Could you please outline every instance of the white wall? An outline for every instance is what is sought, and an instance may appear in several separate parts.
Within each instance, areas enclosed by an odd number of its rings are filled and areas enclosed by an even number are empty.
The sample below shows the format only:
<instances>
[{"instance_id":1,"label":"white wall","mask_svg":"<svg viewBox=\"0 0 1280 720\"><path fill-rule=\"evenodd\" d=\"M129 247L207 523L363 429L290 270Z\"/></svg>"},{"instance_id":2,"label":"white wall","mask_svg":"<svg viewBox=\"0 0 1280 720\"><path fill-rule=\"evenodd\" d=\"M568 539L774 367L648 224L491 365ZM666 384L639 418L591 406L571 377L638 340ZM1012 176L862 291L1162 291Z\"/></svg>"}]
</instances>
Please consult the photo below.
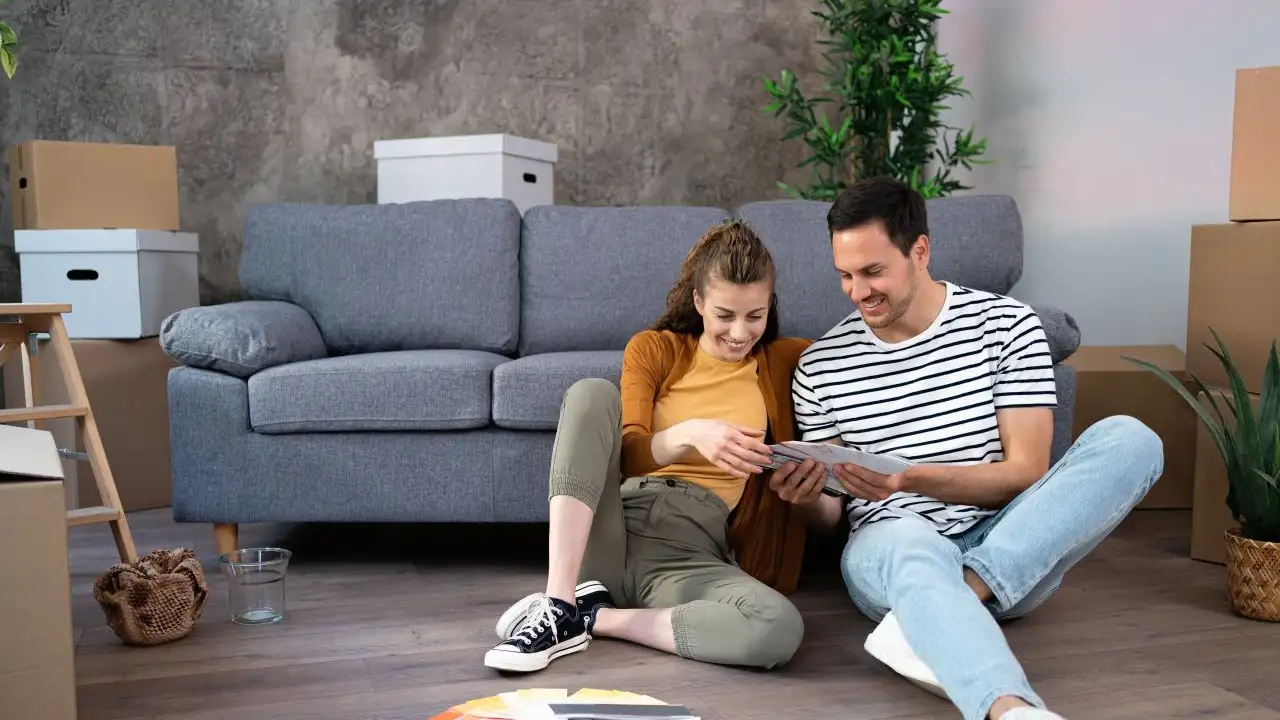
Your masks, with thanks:
<instances>
[{"instance_id":1,"label":"white wall","mask_svg":"<svg viewBox=\"0 0 1280 720\"><path fill-rule=\"evenodd\" d=\"M1077 317L1085 344L1175 344L1184 349L1190 225L1226 221L1235 69L1280 64L1280 0L946 0L950 14L940 21L940 48L955 64L974 97L955 100L947 121L956 126L975 122L995 163L965 175L977 192L1010 194L1019 202L1026 238L1023 278L1011 293L1025 301L1058 306Z\"/></svg>"}]
</instances>

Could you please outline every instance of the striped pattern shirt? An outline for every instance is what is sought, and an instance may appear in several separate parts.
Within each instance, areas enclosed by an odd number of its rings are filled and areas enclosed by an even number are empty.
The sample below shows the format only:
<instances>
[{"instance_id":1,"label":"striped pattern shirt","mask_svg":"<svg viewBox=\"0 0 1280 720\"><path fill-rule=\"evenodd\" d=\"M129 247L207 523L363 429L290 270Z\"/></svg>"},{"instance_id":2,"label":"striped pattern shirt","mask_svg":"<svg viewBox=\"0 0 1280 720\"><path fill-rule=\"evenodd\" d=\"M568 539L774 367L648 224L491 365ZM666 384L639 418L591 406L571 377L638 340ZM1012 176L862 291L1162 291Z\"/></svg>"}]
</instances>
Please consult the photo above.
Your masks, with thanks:
<instances>
[{"instance_id":1,"label":"striped pattern shirt","mask_svg":"<svg viewBox=\"0 0 1280 720\"><path fill-rule=\"evenodd\" d=\"M1055 407L1056 389L1048 342L1038 316L1029 306L1004 296L946 283L946 300L935 322L920 335L898 343L884 343L868 328L856 310L803 352L793 378L793 402L802 440L818 442L839 437L846 446L877 453L892 454L919 463L967 465L1001 461L1003 457L996 412L1009 407ZM958 535L995 510L943 502L916 494L899 492L880 502L850 499L845 508L852 530L888 517L915 515L929 520L942 535Z\"/></svg>"}]
</instances>

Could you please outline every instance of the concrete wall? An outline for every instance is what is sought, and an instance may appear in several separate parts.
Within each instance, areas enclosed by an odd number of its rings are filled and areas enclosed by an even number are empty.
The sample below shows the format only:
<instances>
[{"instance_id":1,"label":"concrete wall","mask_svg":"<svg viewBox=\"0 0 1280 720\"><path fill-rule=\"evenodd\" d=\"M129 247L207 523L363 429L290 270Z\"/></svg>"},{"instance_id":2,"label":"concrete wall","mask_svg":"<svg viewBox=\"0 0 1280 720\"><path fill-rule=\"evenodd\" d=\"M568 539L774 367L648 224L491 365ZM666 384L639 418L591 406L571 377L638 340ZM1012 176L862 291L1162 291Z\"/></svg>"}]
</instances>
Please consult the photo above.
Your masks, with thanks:
<instances>
[{"instance_id":1,"label":"concrete wall","mask_svg":"<svg viewBox=\"0 0 1280 720\"><path fill-rule=\"evenodd\" d=\"M812 0L170 0L16 0L0 10L19 21L27 43L18 80L0 83L0 143L39 137L173 143L180 149L184 224L201 235L205 300L235 296L241 216L246 203L265 201L370 202L374 197L373 139L416 135L505 131L558 142L561 151L556 200L571 204L704 203L726 206L776 195L775 180L804 178L793 169L799 149L775 142L781 126L759 110L767 102L758 78L783 66L814 67ZM975 97L955 103L954 121L977 121L997 163L975 171L976 191L1012 194L1023 210L1027 241L1024 276L1014 293L1030 301L1061 306L1078 316L1086 343L1184 343L1189 225L1226 219L1234 69L1280 63L1271 35L1280 24L1280 4L1272 0L1232 0L1230 14L1215 0L1165 0L1154 13L1148 0L950 0L940 27L942 48L956 63ZM7 186L0 196L0 297L18 293L8 243Z\"/></svg>"},{"instance_id":2,"label":"concrete wall","mask_svg":"<svg viewBox=\"0 0 1280 720\"><path fill-rule=\"evenodd\" d=\"M0 81L0 143L39 138L175 144L179 152L183 225L201 236L202 297L209 302L236 297L241 222L246 204L265 201L372 202L375 196L372 144L376 139L462 133L506 132L556 142L561 150L555 201L564 204L734 204L778 195L776 180L804 178L793 170L801 148L776 142L784 127L760 109L769 101L759 79L787 65L805 72L817 55L809 0L157 0L17 0L0 7L20 28L24 42L19 76L11 83ZM17 299L6 183L0 202L0 296Z\"/></svg>"},{"instance_id":3,"label":"concrete wall","mask_svg":"<svg viewBox=\"0 0 1280 720\"><path fill-rule=\"evenodd\" d=\"M977 122L989 140L994 165L979 167L970 177L980 191L1012 194L1021 206L1026 234L1025 271L1013 293L1031 301L1063 307L1079 319L1085 344L1173 344L1185 348L1190 225L1227 221L1235 69L1280 64L1274 29L1280 26L1280 3L1273 0L1033 0L947 0L951 14L940 22L940 45L965 77L974 98L954 104L953 123Z\"/></svg>"}]
</instances>

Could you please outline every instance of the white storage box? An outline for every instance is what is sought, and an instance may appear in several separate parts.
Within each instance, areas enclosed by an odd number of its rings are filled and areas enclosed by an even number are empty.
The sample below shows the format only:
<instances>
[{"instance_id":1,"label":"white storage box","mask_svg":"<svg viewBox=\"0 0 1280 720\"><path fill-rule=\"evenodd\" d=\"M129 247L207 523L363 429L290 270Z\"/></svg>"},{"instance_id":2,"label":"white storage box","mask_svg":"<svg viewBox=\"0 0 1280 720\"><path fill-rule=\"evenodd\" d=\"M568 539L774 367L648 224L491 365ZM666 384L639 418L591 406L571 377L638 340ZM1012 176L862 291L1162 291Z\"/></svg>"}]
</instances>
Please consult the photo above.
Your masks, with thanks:
<instances>
[{"instance_id":1,"label":"white storage box","mask_svg":"<svg viewBox=\"0 0 1280 720\"><path fill-rule=\"evenodd\" d=\"M504 134L491 134L376 141L374 149L377 168L377 194L379 203L398 203L442 199L473 198L506 198L511 200L523 214L529 207L554 204L554 166L558 159L557 146L550 143Z\"/></svg>"},{"instance_id":2,"label":"white storage box","mask_svg":"<svg viewBox=\"0 0 1280 720\"><path fill-rule=\"evenodd\" d=\"M135 339L159 335L161 322L174 311L199 305L198 240L194 233L128 229L89 229L81 230L15 230L15 249L19 256L22 301L30 303L70 303L73 311L63 317L70 338Z\"/></svg>"}]
</instances>

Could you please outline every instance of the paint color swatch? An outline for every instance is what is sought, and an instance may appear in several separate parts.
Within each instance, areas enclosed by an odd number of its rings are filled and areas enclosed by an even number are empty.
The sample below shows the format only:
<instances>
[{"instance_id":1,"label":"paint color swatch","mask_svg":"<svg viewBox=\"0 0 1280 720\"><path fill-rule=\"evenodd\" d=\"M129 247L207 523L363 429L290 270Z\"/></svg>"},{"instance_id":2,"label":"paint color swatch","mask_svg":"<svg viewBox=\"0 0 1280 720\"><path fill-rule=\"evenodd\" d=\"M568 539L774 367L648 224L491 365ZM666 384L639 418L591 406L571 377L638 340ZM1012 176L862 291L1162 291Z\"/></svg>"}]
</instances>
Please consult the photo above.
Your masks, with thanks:
<instances>
[{"instance_id":1,"label":"paint color swatch","mask_svg":"<svg viewBox=\"0 0 1280 720\"><path fill-rule=\"evenodd\" d=\"M629 720L635 718L663 718L669 720L697 720L696 716L686 708L671 705L647 695L624 691L583 688L571 694L566 689L546 688L528 688L477 699L460 704L430 718L429 720Z\"/></svg>"}]
</instances>

